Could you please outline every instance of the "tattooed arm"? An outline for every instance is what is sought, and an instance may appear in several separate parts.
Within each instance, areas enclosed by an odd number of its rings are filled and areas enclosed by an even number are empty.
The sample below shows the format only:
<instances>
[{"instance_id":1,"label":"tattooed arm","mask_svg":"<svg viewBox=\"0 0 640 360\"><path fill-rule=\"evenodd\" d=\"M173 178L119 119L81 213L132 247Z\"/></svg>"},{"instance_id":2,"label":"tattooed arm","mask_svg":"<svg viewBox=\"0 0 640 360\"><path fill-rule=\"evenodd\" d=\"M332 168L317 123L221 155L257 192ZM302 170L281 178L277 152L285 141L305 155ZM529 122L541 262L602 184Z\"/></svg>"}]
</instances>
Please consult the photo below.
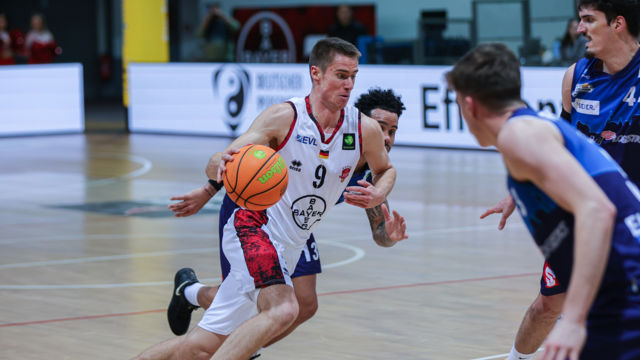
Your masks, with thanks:
<instances>
[{"instance_id":1,"label":"tattooed arm","mask_svg":"<svg viewBox=\"0 0 640 360\"><path fill-rule=\"evenodd\" d=\"M404 218L399 215L397 211L393 210L393 218L389 213L387 199L382 204L374 207L365 209L371 228L374 241L380 246L385 247L390 247L394 245L398 242L407 238L406 231L406 223Z\"/></svg>"}]
</instances>

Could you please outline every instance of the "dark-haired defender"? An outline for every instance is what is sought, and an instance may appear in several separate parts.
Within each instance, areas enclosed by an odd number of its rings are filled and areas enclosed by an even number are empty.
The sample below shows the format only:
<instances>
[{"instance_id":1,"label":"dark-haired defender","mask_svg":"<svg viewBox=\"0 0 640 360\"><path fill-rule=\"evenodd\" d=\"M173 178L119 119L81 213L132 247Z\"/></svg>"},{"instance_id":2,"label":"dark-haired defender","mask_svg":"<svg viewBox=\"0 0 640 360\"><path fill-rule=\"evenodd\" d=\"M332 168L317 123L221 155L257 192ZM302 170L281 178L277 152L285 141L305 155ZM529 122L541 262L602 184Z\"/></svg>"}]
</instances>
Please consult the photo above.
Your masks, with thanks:
<instances>
[{"instance_id":1,"label":"dark-haired defender","mask_svg":"<svg viewBox=\"0 0 640 360\"><path fill-rule=\"evenodd\" d=\"M622 168L636 186L640 186L640 110L640 47L638 43L640 5L637 0L582 0L577 4L580 20L578 31L589 41L586 45L586 57L569 67L565 74L562 87L563 109L562 117L605 149ZM553 268L544 263L540 292L523 318L508 360L531 359L553 327L560 313L567 286L556 279ZM501 227L514 205L504 201L483 215L495 212L503 212Z\"/></svg>"},{"instance_id":2,"label":"dark-haired defender","mask_svg":"<svg viewBox=\"0 0 640 360\"><path fill-rule=\"evenodd\" d=\"M447 75L448 84L456 91L457 102L471 132L482 146L494 145L502 155L508 173L507 186L528 229L560 282L568 285L561 318L546 339L541 360L589 359L626 360L640 359L640 291L638 283L640 276L640 191L619 166L605 151L563 120L552 121L541 118L521 100L519 61L503 44L483 44L465 55Z\"/></svg>"},{"instance_id":3,"label":"dark-haired defender","mask_svg":"<svg viewBox=\"0 0 640 360\"><path fill-rule=\"evenodd\" d=\"M321 272L321 263L317 244L312 233L307 241L292 276L294 290L299 306L299 314L295 321L287 330L270 341L266 347L283 338L290 333L298 326L312 317L318 309L316 286L317 274ZM385 147L388 153L394 144L399 119L405 107L400 98L390 89L384 90L377 88L372 88L357 99L354 106L362 113L377 121L383 133ZM383 205L365 209L370 225L374 241L380 246L389 247L406 238L406 225L402 216L393 210L393 217L390 216L386 199ZM184 288L185 299L190 305L170 307L168 316L171 329L177 335L183 335L188 329L191 313L197 306L207 309L215 297L219 286L204 286L197 281ZM197 213L212 196L202 190L196 189L190 193L173 199L182 201L169 207L178 216L189 216ZM356 169L345 190L364 192L371 191L371 173L366 162ZM230 269L228 261L223 251L219 251L223 278L227 277ZM223 236L222 231L228 214L220 213L220 240ZM298 167L293 164L291 171L296 171ZM345 201L342 196L337 203Z\"/></svg>"},{"instance_id":4,"label":"dark-haired defender","mask_svg":"<svg viewBox=\"0 0 640 360\"><path fill-rule=\"evenodd\" d=\"M209 181L203 191L214 193L223 187L220 183L228 162L239 148L250 143L267 145L278 151L288 165L297 163L301 171L289 171L289 185L281 200L273 206L263 211L253 211L239 208L226 196L220 212L230 214L224 225L222 247L230 263L230 273L223 281L212 303L197 326L191 329L185 337L177 337L152 347L140 355L140 359L205 359L246 360L260 348L289 328L298 316L299 307L292 285L291 276L303 248L313 229L340 198L354 171L366 162L371 169L374 184L365 192L344 194L346 202L364 208L369 208L382 204L395 184L396 172L389 160L379 125L372 119L347 104L356 78L360 53L352 44L337 38L327 38L317 42L311 51L309 69L312 82L311 93L305 97L295 97L284 103L273 105L261 113L246 132L236 139L223 151L212 156L206 169ZM191 283L196 274L189 270L177 273L172 303L184 301L183 287ZM316 141L298 141L309 138Z\"/></svg>"}]
</instances>

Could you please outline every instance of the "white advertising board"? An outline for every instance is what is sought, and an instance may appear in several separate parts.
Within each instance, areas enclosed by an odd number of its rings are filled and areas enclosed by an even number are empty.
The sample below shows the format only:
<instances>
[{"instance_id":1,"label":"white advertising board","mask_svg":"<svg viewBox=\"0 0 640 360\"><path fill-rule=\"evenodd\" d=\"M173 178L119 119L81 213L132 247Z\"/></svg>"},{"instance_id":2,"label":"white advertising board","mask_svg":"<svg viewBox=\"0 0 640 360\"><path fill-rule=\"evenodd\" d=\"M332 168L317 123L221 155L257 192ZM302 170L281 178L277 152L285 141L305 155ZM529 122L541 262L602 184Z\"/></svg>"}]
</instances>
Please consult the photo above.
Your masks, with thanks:
<instances>
[{"instance_id":1,"label":"white advertising board","mask_svg":"<svg viewBox=\"0 0 640 360\"><path fill-rule=\"evenodd\" d=\"M30 65L0 66L0 136L80 132L84 131L84 104L82 64L70 64Z\"/></svg>"},{"instance_id":2,"label":"white advertising board","mask_svg":"<svg viewBox=\"0 0 640 360\"><path fill-rule=\"evenodd\" d=\"M130 90L129 122L131 131L234 136L243 133L258 114L269 106L295 96L303 96L309 93L311 86L307 64L190 64L181 63L161 64L134 64L129 66ZM361 65L350 103L354 103L360 95L372 87L390 88L401 97L407 109L401 116L399 130L396 135L396 144L405 145L463 148L479 148L460 116L455 101L455 93L447 91L444 75L451 67ZM523 97L533 108L559 114L561 109L561 83L564 72L563 68L522 68Z\"/></svg>"}]
</instances>

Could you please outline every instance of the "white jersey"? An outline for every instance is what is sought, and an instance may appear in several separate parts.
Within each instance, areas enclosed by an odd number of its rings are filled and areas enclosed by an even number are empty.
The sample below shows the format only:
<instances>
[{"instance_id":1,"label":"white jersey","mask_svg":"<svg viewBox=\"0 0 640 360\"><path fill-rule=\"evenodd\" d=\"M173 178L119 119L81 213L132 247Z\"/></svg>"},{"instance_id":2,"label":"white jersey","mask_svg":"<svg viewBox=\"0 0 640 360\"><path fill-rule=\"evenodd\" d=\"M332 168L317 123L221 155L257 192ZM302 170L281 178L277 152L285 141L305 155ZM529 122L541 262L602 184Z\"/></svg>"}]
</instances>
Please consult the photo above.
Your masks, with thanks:
<instances>
[{"instance_id":1,"label":"white jersey","mask_svg":"<svg viewBox=\"0 0 640 360\"><path fill-rule=\"evenodd\" d=\"M307 98L293 98L288 101L294 107L295 117L287 136L277 150L288 166L289 179L287 189L281 200L273 206L267 209L268 226L275 240L287 246L302 247L310 236L312 230L336 203L345 189L356 167L362 152L362 143L360 127L360 113L354 106L347 106L342 112L339 122L332 134L325 134L313 116L307 95Z\"/></svg>"}]
</instances>

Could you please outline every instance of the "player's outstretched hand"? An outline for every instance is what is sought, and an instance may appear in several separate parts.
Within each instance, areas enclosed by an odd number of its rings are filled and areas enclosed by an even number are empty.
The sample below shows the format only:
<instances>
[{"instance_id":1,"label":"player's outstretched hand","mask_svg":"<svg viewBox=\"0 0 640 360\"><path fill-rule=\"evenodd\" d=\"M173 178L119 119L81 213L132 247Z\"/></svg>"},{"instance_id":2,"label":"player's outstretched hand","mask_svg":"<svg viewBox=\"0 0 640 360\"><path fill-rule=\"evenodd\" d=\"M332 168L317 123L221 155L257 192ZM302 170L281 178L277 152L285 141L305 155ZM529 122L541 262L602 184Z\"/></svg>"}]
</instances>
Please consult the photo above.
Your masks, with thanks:
<instances>
[{"instance_id":1,"label":"player's outstretched hand","mask_svg":"<svg viewBox=\"0 0 640 360\"><path fill-rule=\"evenodd\" d=\"M539 360L578 360L582 348L585 342L586 336L586 325L571 322L566 319L562 319L556 323L554 328L548 337L544 344L544 350Z\"/></svg>"},{"instance_id":2,"label":"player's outstretched hand","mask_svg":"<svg viewBox=\"0 0 640 360\"><path fill-rule=\"evenodd\" d=\"M392 241L397 242L408 238L408 235L406 233L406 221L397 211L393 210L393 218L391 215L385 203L381 205L382 212L385 219L385 229L389 237Z\"/></svg>"},{"instance_id":3,"label":"player's outstretched hand","mask_svg":"<svg viewBox=\"0 0 640 360\"><path fill-rule=\"evenodd\" d=\"M226 172L226 163L230 161L233 161L233 154L239 153L239 149L229 149L222 152L221 159L218 165L216 181L219 183L223 181L223 176L225 170Z\"/></svg>"},{"instance_id":4,"label":"player's outstretched hand","mask_svg":"<svg viewBox=\"0 0 640 360\"><path fill-rule=\"evenodd\" d=\"M179 200L180 202L171 204L167 207L172 211L176 217L186 217L195 214L211 199L211 195L202 187L201 188L195 189L184 195L171 197L171 200Z\"/></svg>"},{"instance_id":5,"label":"player's outstretched hand","mask_svg":"<svg viewBox=\"0 0 640 360\"><path fill-rule=\"evenodd\" d=\"M346 187L344 195L345 203L363 208L371 208L381 204L386 198L385 194L373 185L365 180L358 180L357 183L361 186L350 186Z\"/></svg>"},{"instance_id":6,"label":"player's outstretched hand","mask_svg":"<svg viewBox=\"0 0 640 360\"><path fill-rule=\"evenodd\" d=\"M486 210L479 218L483 219L489 215L499 213L503 213L498 227L499 230L503 230L505 226L507 220L513 212L515 208L515 204L511 195L507 195L507 196L491 208Z\"/></svg>"}]
</instances>

